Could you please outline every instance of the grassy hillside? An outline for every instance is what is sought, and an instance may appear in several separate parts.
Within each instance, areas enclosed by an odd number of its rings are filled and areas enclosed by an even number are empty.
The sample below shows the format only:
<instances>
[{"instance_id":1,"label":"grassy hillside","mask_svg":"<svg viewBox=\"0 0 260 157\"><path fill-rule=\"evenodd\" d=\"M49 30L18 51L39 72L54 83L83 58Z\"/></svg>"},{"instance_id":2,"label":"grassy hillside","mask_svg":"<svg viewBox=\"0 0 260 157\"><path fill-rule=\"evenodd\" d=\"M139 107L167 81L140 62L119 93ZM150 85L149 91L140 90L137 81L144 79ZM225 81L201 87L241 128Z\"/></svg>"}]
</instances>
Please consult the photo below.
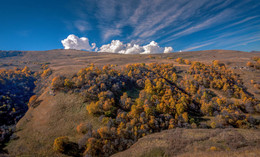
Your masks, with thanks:
<instances>
[{"instance_id":1,"label":"grassy hillside","mask_svg":"<svg viewBox=\"0 0 260 157\"><path fill-rule=\"evenodd\" d=\"M141 139L136 143L129 149L111 156L116 157L150 157L148 156L160 157L177 156L182 157L199 156L203 157L212 156L216 157L221 156L225 157L232 156L259 156L260 154L259 147L260 149L260 134L259 130L233 129L177 129L173 130L169 130L147 136Z\"/></svg>"},{"instance_id":2,"label":"grassy hillside","mask_svg":"<svg viewBox=\"0 0 260 157\"><path fill-rule=\"evenodd\" d=\"M152 111L146 120L151 120L149 116L154 116L156 119L164 115L163 122L158 122L162 125L157 129L151 128L142 133L138 133L128 145L120 150L128 148L142 136L170 128L184 127L189 128L202 127L207 128L212 127L212 121L218 127L218 122L213 111L218 111L220 115L223 108L217 108L201 110L203 92L207 92L210 96L206 102L208 104L217 102L217 97L221 100L224 98L229 101L222 103L231 107L232 114L228 116L241 116L233 122L229 122L227 117L227 123L220 127L240 127L237 123L237 120L241 120L241 127L252 129L246 129L241 136L249 141L248 150L255 150L257 145L259 146L259 140L246 137L250 134L255 134L254 128L258 130L258 106L260 96L258 87L260 75L259 70L255 68L246 66L249 61L256 64L252 57L256 56L260 56L260 54L234 51L217 50L194 52L187 52L167 54L147 55L126 55L90 52L71 50L54 50L50 51L31 51L18 53L16 52L6 52L0 59L0 68L12 69L14 67L22 67L27 66L34 71L40 71L43 65L48 65L53 73L48 77L44 78L45 85L41 90L40 95L37 99L37 104L32 106L23 118L18 122L16 134L19 138L9 142L6 148L11 155L58 156L67 156L56 152L52 149L55 138L63 136L67 136L72 144L78 144L90 137L77 132L79 124L92 124L94 132L91 136L99 140L106 139L100 136L95 130L101 128L106 128L108 117L112 119L114 127L119 135L118 130L121 121L115 122L119 115L124 112L124 114L131 114L133 106L137 104L143 89L149 88L142 85L148 78L152 83L151 89L157 91L151 95L157 95L159 102L163 103L163 99L168 100L168 98L162 98L167 90L173 91L173 98L179 101L174 94L180 94L188 98L187 107L183 110L177 111L175 107L172 111L168 109L159 111L159 107L151 108ZM225 71L222 75L226 78L230 77L228 82L231 95L227 97L226 89L224 91L224 84L219 87L213 83L208 88L206 84L196 85L196 82L201 82L197 76L199 67L192 66L194 61L198 61L205 64L205 68L211 69L206 65L211 65L213 60L219 60L219 68L215 68L217 72L211 71L215 75L219 75L224 70L220 67L225 64ZM148 151L140 152L136 146L141 142L137 142L129 151L123 152L123 155L135 154L133 152L138 151L137 155L145 156L151 149L152 153L173 155L175 152L166 152L172 148L168 145L161 149L151 145L147 145ZM104 108L93 105L93 103L99 103L104 104L109 102L107 98L103 101L98 95L102 91L104 92L108 90L113 92L114 99L110 107ZM182 129L182 136L198 134L196 132L206 132L202 139L207 138L204 142L210 141L207 137L210 136L215 137L214 130ZM119 107L121 102L120 98L125 91L129 95L125 97L130 99L129 108ZM198 148L198 156L203 148L211 149L202 144L195 148L194 145L182 144L187 147L187 152L192 152ZM92 62L97 70L90 71L96 73L93 78L91 73L80 74L82 67L86 70L92 66ZM56 88L51 84L51 80L58 77L63 82ZM231 134L235 136L237 131L232 129L227 131L222 130L218 131L221 134ZM214 145L219 153L226 153L223 145ZM174 120L170 123L172 127L165 120L166 113L171 115ZM157 133L163 137L178 136L163 133ZM161 95L157 83L154 79L162 83ZM251 109L253 118L257 120L252 121L248 120ZM113 91L113 84L118 84L120 88ZM180 138L176 142L186 143L185 138ZM139 66L135 67L136 63L144 63L145 67ZM176 83L172 78L174 72L177 77ZM230 76L228 69L232 70L235 73ZM252 103L248 106L245 102L248 99ZM232 143L233 139L227 139L226 143ZM144 136L144 139L152 137L154 135ZM187 140L193 141L193 138L187 136ZM108 135L110 141L113 142L114 137L112 138ZM234 151L239 148L233 147L230 149ZM84 75L85 81L79 81ZM147 96L144 96L143 102L146 102ZM83 144L83 147L91 148L90 146ZM98 86L89 90L94 84ZM191 64L186 64L186 58ZM142 71L140 76L136 71ZM123 81L126 87L121 87ZM118 152L118 147L117 151L113 151L107 154ZM235 101L238 107L234 108ZM111 64L104 69L103 66ZM103 82L105 87L100 87ZM151 100L150 104L157 101ZM195 103L195 108L190 105ZM84 153L84 148L79 152ZM93 148L93 150L99 150L99 148ZM203 91L198 94L197 90ZM209 77L203 76L211 81ZM141 111L135 114L140 115ZM153 141L157 141L156 136ZM139 80L140 86L137 85ZM187 113L187 121L185 118ZM87 105L89 109L86 110ZM236 84L239 88L235 87Z\"/></svg>"},{"instance_id":3,"label":"grassy hillside","mask_svg":"<svg viewBox=\"0 0 260 157\"><path fill-rule=\"evenodd\" d=\"M94 128L97 128L103 125L98 122L98 119L87 114L84 109L86 104L82 103L82 98L74 94L70 94L60 93L54 96L50 96L47 89L38 99L43 101L38 107L29 109L29 110L21 121L20 120L17 126L17 131L16 135L20 138L17 140L13 141L6 147L12 155L24 155L47 156L63 156L60 154L55 154L52 149L53 140L60 136L69 136L72 141L77 142L79 137L75 136L76 132L76 127L78 124L87 120L93 124Z\"/></svg>"},{"instance_id":4,"label":"grassy hillside","mask_svg":"<svg viewBox=\"0 0 260 157\"><path fill-rule=\"evenodd\" d=\"M31 70L36 71L41 69L42 64L47 64L54 70L55 74L68 75L72 75L76 73L81 69L92 63L98 66L103 66L107 64L117 64L119 68L127 64L136 63L172 63L173 59L180 57L187 59L191 61L199 61L210 64L214 60L219 60L223 63L225 63L227 67L232 69L235 72L241 75L243 81L250 92L254 94L254 88L250 81L252 80L256 80L260 77L260 73L254 70L254 68L250 69L245 69L242 67L247 67L247 63L252 60L253 56L260 56L260 53L253 53L237 51L223 50L216 50L200 51L186 52L166 54L146 55L128 55L105 53L88 52L84 51L70 50L52 50L48 51L23 51L18 55L14 55L18 52L10 52L2 51L1 53L5 52L5 54L7 53L9 57L0 57L0 68L8 69L12 69L16 67L22 68L28 66ZM176 63L174 64L181 68L184 66ZM259 99L260 99L260 95L258 94L253 95Z\"/></svg>"}]
</instances>

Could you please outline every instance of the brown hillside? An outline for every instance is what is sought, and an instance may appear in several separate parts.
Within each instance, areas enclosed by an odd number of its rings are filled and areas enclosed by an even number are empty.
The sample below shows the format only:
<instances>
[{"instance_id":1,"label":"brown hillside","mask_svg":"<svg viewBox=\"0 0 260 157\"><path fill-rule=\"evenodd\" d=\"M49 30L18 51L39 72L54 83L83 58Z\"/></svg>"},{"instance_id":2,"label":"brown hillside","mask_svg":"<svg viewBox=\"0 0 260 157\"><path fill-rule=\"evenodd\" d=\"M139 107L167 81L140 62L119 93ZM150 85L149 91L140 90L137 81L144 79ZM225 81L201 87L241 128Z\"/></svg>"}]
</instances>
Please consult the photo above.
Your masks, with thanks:
<instances>
[{"instance_id":1,"label":"brown hillside","mask_svg":"<svg viewBox=\"0 0 260 157\"><path fill-rule=\"evenodd\" d=\"M128 55L90 52L73 50L51 50L49 51L29 51L23 52L18 55L11 55L0 58L0 68L5 68L10 69L16 67L22 67L27 66L34 71L40 70L42 64L48 64L53 71L52 75L49 78L49 82L54 77L58 75L72 76L81 69L92 63L98 66L102 66L108 64L116 64L120 67L133 63L174 63L176 67L181 71L180 76L184 76L189 66L177 63L173 60L179 57L193 61L200 61L206 63L212 63L213 60L218 60L226 65L240 75L249 92L260 100L260 94L250 82L251 80L260 81L260 71L258 70L245 68L248 61L251 61L252 57L256 56L260 57L260 53L252 53L237 51L217 50L186 52L182 52L167 54L141 55ZM103 125L97 118L88 114L85 109L86 105L80 96L74 93L60 93L52 94L48 86L38 99L41 103L34 108L30 108L24 117L18 122L16 135L20 138L10 141L6 148L11 156L66 156L53 152L52 147L54 139L60 136L68 136L72 142L77 142L80 137L76 132L76 128L79 123L88 121L96 128ZM242 156L250 151L254 156L259 156L260 140L259 129L253 130L231 129L218 129L214 130L202 129L176 129L150 135L142 138L128 150L114 155L117 156L148 156L152 156L153 154L175 156L173 155L188 156L208 156L208 154L215 156L235 156L240 155ZM218 151L211 151L210 147L216 147Z\"/></svg>"},{"instance_id":2,"label":"brown hillside","mask_svg":"<svg viewBox=\"0 0 260 157\"><path fill-rule=\"evenodd\" d=\"M260 134L259 130L253 130L231 129L214 129L210 130L206 129L176 129L164 131L160 133L156 133L142 138L129 149L119 153L112 156L115 157L131 157L166 156L173 156L188 157L192 156L201 157L213 156L216 157L221 156L225 157L232 156L259 156L260 154L259 147L260 149Z\"/></svg>"},{"instance_id":3,"label":"brown hillside","mask_svg":"<svg viewBox=\"0 0 260 157\"><path fill-rule=\"evenodd\" d=\"M235 72L241 75L243 81L248 89L256 98L260 99L260 95L255 93L255 89L251 83L250 85L250 80L260 80L260 74L259 70L251 69L247 69L246 66L247 62L252 61L252 57L256 56L260 57L260 53L252 53L239 51L223 50L191 51L193 52L181 52L166 54L142 55L129 55L106 53L88 52L84 51L72 50L51 50L49 51L27 51L19 53L19 55L11 55L15 52L10 52L8 55L12 57L0 57L0 68L7 68L22 67L27 66L31 69L36 71L40 69L41 65L47 63L54 71L54 75L70 75L74 74L91 63L102 66L108 64L116 64L122 66L133 63L172 63L175 58L181 57L188 60L193 61L200 61L206 63L210 63L214 60L220 60L221 62L226 64L229 68L234 69ZM183 67L183 65L175 64L178 66Z\"/></svg>"}]
</instances>

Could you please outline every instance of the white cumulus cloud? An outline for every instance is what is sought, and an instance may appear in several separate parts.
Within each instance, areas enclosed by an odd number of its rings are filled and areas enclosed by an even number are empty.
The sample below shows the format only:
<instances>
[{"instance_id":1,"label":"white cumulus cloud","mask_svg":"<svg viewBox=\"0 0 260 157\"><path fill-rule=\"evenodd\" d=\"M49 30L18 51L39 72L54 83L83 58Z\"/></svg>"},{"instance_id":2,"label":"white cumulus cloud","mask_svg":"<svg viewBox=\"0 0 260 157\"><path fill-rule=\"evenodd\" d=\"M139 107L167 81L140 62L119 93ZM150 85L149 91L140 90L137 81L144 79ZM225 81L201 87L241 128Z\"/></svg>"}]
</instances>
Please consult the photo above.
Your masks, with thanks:
<instances>
[{"instance_id":1,"label":"white cumulus cloud","mask_svg":"<svg viewBox=\"0 0 260 157\"><path fill-rule=\"evenodd\" d=\"M111 44L104 45L100 48L100 52L107 52L114 53L118 53L124 49L125 49L125 45L121 42L118 40L112 40Z\"/></svg>"},{"instance_id":2,"label":"white cumulus cloud","mask_svg":"<svg viewBox=\"0 0 260 157\"><path fill-rule=\"evenodd\" d=\"M139 45L135 44L131 44L129 43L128 42L127 47L125 51L125 54L137 54L142 53L143 49L143 47Z\"/></svg>"},{"instance_id":3,"label":"white cumulus cloud","mask_svg":"<svg viewBox=\"0 0 260 157\"><path fill-rule=\"evenodd\" d=\"M64 47L64 49L70 49L83 50L103 52L115 53L126 54L148 54L165 53L169 53L173 51L173 48L171 47L160 47L155 41L151 41L149 44L142 46L141 46L137 44L129 43L125 44L119 40L112 40L110 44L104 45L101 46L99 51L98 51L98 47L96 47L96 43L92 43L90 47L89 39L85 37L82 37L80 38L72 34L65 39L61 41Z\"/></svg>"},{"instance_id":4,"label":"white cumulus cloud","mask_svg":"<svg viewBox=\"0 0 260 157\"><path fill-rule=\"evenodd\" d=\"M168 53L173 52L173 48L171 47L165 47L164 52L164 53Z\"/></svg>"},{"instance_id":5,"label":"white cumulus cloud","mask_svg":"<svg viewBox=\"0 0 260 157\"><path fill-rule=\"evenodd\" d=\"M85 37L82 37L80 38L72 34L70 35L65 39L61 41L62 45L63 43L64 49L70 49L83 50L87 50L89 51L95 48L96 46L96 44L94 43L92 43L92 48L89 43L89 39Z\"/></svg>"},{"instance_id":6,"label":"white cumulus cloud","mask_svg":"<svg viewBox=\"0 0 260 157\"><path fill-rule=\"evenodd\" d=\"M151 41L148 45L142 46L135 44L130 43L126 44L124 44L119 40L111 40L113 41L109 44L101 46L99 52L108 52L113 53L130 54L149 54L164 53L168 53L173 51L173 48L171 47L166 47L164 48L159 46L155 41Z\"/></svg>"}]
</instances>

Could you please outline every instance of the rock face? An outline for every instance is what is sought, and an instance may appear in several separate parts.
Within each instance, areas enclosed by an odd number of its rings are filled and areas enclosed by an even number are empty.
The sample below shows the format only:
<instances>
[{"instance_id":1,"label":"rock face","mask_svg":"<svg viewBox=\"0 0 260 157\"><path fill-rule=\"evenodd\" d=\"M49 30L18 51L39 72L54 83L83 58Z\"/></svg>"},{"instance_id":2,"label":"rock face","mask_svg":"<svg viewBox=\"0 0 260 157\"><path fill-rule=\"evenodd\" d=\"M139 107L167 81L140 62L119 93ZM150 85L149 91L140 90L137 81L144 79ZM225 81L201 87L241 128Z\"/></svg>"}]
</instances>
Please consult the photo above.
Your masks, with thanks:
<instances>
[{"instance_id":1,"label":"rock face","mask_svg":"<svg viewBox=\"0 0 260 157\"><path fill-rule=\"evenodd\" d=\"M113 157L131 157L166 156L250 156L259 156L260 154L259 147L260 149L260 134L259 130L232 129L211 129L213 130L205 129L180 129L176 128L178 129L169 130L154 134L146 136L140 139L129 149L125 151L113 155Z\"/></svg>"}]
</instances>

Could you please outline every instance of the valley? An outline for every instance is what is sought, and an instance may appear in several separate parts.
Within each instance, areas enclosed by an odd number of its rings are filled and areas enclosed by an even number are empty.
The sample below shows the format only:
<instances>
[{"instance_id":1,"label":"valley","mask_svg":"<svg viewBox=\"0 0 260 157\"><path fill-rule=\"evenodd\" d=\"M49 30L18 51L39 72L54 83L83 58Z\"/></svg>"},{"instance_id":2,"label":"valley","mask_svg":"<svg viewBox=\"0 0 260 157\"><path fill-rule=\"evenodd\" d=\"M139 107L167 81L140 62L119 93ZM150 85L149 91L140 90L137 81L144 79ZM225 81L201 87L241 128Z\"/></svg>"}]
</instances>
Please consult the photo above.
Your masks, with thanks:
<instances>
[{"instance_id":1,"label":"valley","mask_svg":"<svg viewBox=\"0 0 260 157\"><path fill-rule=\"evenodd\" d=\"M9 70L17 68L33 76L34 88L28 89L31 93L23 101L23 105L29 108L25 115L18 122L12 138L3 149L3 153L12 156L81 156L85 155L98 156L147 156L152 153L161 156L189 156L195 152L195 156L207 156L207 152L217 156L235 155L237 151L243 154L253 153L257 156L260 143L259 139L260 107L260 74L258 62L260 54L237 51L221 50L216 50L144 55L130 55L90 52L74 50L51 50L49 51L16 51L0 52L0 69Z\"/></svg>"}]
</instances>

